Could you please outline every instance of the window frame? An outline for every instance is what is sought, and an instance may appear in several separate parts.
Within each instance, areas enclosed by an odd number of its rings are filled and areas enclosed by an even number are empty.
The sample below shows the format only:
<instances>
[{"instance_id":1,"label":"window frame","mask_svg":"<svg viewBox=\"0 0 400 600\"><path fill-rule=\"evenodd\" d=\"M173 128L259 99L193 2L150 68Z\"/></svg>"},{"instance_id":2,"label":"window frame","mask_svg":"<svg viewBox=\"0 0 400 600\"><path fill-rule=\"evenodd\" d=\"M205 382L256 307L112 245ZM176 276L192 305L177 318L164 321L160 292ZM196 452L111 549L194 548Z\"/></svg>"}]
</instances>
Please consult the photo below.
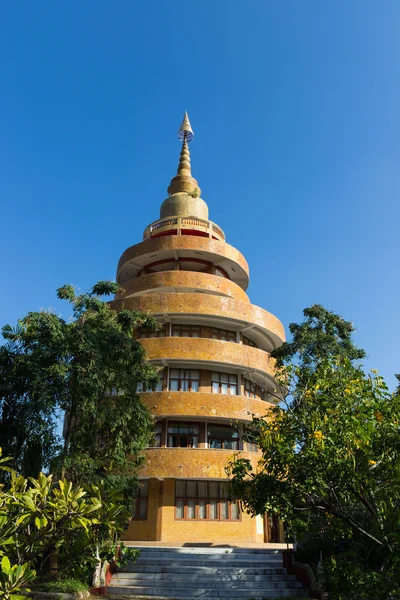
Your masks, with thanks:
<instances>
[{"instance_id":1,"label":"window frame","mask_svg":"<svg viewBox=\"0 0 400 600\"><path fill-rule=\"evenodd\" d=\"M213 450L218 450L220 449L225 450L238 451L240 443L240 435L239 431L228 425L217 425L217 426L232 430L232 431L237 433L237 437L233 439L233 437L228 440L218 437L211 437L209 433L210 429L214 424L208 423L207 432L207 448ZM211 440L220 441L221 443L221 448L216 448L211 446L210 443ZM229 443L236 442L236 448L230 447L225 447L225 443Z\"/></svg>"},{"instance_id":2,"label":"window frame","mask_svg":"<svg viewBox=\"0 0 400 600\"><path fill-rule=\"evenodd\" d=\"M155 338L168 337L168 335L167 324L165 323L161 328L156 330L148 329L144 327L139 328L137 339L150 339Z\"/></svg>"},{"instance_id":3,"label":"window frame","mask_svg":"<svg viewBox=\"0 0 400 600\"><path fill-rule=\"evenodd\" d=\"M171 324L171 337L180 337L197 338L201 338L202 331L202 327L199 325L185 324L181 324L175 323L177 324ZM179 329L179 334L175 336L174 332ZM183 333L185 330L188 331L188 335ZM193 335L193 333L197 333L199 335Z\"/></svg>"},{"instance_id":4,"label":"window frame","mask_svg":"<svg viewBox=\"0 0 400 600\"><path fill-rule=\"evenodd\" d=\"M169 378L168 385L169 391L174 391L182 392L180 391L189 392L196 392L200 391L201 371L200 369L190 369L170 368L169 373ZM178 381L178 386L177 384L178 390L171 390L171 381ZM181 389L183 380L188 382L188 389L186 390ZM189 372L189 378L183 377L180 374L187 371ZM178 371L178 378L172 376L172 371ZM198 379L194 378L192 375L193 371L198 373ZM197 382L198 389L193 389L193 382Z\"/></svg>"},{"instance_id":5,"label":"window frame","mask_svg":"<svg viewBox=\"0 0 400 600\"><path fill-rule=\"evenodd\" d=\"M213 371L211 373L211 393L218 393L224 395L228 395L232 396L233 395L237 396L239 391L238 384L238 378L237 374L228 373ZM222 392L222 384L227 385L227 393ZM227 377L229 381L221 381L221 376ZM231 385L235 387L236 390L234 394L231 391ZM218 385L218 391L214 391L214 383ZM235 383L231 382L229 378L234 377L236 381ZM218 382L214 377L218 374Z\"/></svg>"},{"instance_id":6,"label":"window frame","mask_svg":"<svg viewBox=\"0 0 400 600\"><path fill-rule=\"evenodd\" d=\"M145 495L141 495L142 490L143 486L139 488L137 497L133 498L131 519L135 521L147 521L148 517L148 512L149 482L148 478L141 481L146 482L145 489ZM146 506L145 512L145 516L140 516L141 512L141 508L142 504Z\"/></svg>"},{"instance_id":7,"label":"window frame","mask_svg":"<svg viewBox=\"0 0 400 600\"><path fill-rule=\"evenodd\" d=\"M258 444L251 442L246 442L246 451L249 452L255 453L260 451L260 448Z\"/></svg>"},{"instance_id":8,"label":"window frame","mask_svg":"<svg viewBox=\"0 0 400 600\"><path fill-rule=\"evenodd\" d=\"M243 376L244 384L244 396L250 398L263 400L263 392L261 388L256 384L252 381L244 377Z\"/></svg>"},{"instance_id":9,"label":"window frame","mask_svg":"<svg viewBox=\"0 0 400 600\"><path fill-rule=\"evenodd\" d=\"M167 448L199 448L200 438L200 422L180 421L168 421L166 434L167 440ZM174 446L169 444L170 436L176 436L180 439L181 436L185 436L189 438L191 436L197 438L197 446L187 445L182 445ZM198 430L197 434L186 433L170 433L169 429L175 426L179 427L182 426L192 426L197 427Z\"/></svg>"},{"instance_id":10,"label":"window frame","mask_svg":"<svg viewBox=\"0 0 400 600\"><path fill-rule=\"evenodd\" d=\"M153 389L147 389L143 384L143 382L138 382L137 386L136 387L136 393L143 393L158 392L162 392L163 390L163 373L161 373L160 380Z\"/></svg>"},{"instance_id":11,"label":"window frame","mask_svg":"<svg viewBox=\"0 0 400 600\"><path fill-rule=\"evenodd\" d=\"M211 329L211 339L213 339L235 343L237 342L237 335L236 331L213 327ZM234 339L229 339L229 337L233 338ZM223 337L227 337L224 340Z\"/></svg>"},{"instance_id":12,"label":"window frame","mask_svg":"<svg viewBox=\"0 0 400 600\"><path fill-rule=\"evenodd\" d=\"M209 522L242 522L242 512L241 505L239 500L232 501L229 497L229 493L226 497L221 492L221 484L230 485L226 482L219 481L191 480L183 480L175 479L174 521L187 522L193 521L200 522L206 521ZM187 491L187 482L196 483L198 493L194 496L188 496ZM210 501L216 501L217 511L217 519L210 518ZM177 496L177 482L185 481L185 496ZM195 518L188 518L188 512L189 506L188 501L195 501ZM206 512L206 518L199 518L199 500L205 502ZM218 483L218 497L211 496L209 487L211 483ZM228 508L228 518L221 518L221 506L222 502L227 502ZM207 485L208 494L206 496L198 494L199 488L199 482ZM183 518L177 516L177 501L183 501ZM238 511L238 518L232 518L232 505L237 505Z\"/></svg>"},{"instance_id":13,"label":"window frame","mask_svg":"<svg viewBox=\"0 0 400 600\"><path fill-rule=\"evenodd\" d=\"M258 348L258 345L253 340L242 334L242 344L251 347Z\"/></svg>"},{"instance_id":14,"label":"window frame","mask_svg":"<svg viewBox=\"0 0 400 600\"><path fill-rule=\"evenodd\" d=\"M163 433L163 425L162 421L158 421L155 423L154 430L154 436L155 444L152 446L148 446L151 448L158 448L162 447L161 445Z\"/></svg>"}]
</instances>

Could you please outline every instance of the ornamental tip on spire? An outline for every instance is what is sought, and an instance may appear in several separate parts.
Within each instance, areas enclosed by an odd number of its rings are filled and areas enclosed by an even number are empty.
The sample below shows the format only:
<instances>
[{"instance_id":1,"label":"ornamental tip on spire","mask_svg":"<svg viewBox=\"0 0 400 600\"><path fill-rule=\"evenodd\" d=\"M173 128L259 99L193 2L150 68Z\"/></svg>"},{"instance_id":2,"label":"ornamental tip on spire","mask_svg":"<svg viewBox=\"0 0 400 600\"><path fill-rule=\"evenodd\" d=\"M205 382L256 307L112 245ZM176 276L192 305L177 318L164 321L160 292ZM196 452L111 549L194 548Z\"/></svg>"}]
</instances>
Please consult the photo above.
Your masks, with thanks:
<instances>
[{"instance_id":1,"label":"ornamental tip on spire","mask_svg":"<svg viewBox=\"0 0 400 600\"><path fill-rule=\"evenodd\" d=\"M178 139L181 141L187 140L187 142L191 142L194 136L194 133L191 126L188 115L187 111L186 110L182 123L178 132Z\"/></svg>"},{"instance_id":2,"label":"ornamental tip on spire","mask_svg":"<svg viewBox=\"0 0 400 600\"><path fill-rule=\"evenodd\" d=\"M194 134L186 111L178 133L179 140L182 141L182 146L177 170L177 174L171 181L168 191L170 195L178 193L192 193L201 194L196 180L192 177L191 168L190 153L188 143L193 140Z\"/></svg>"}]
</instances>

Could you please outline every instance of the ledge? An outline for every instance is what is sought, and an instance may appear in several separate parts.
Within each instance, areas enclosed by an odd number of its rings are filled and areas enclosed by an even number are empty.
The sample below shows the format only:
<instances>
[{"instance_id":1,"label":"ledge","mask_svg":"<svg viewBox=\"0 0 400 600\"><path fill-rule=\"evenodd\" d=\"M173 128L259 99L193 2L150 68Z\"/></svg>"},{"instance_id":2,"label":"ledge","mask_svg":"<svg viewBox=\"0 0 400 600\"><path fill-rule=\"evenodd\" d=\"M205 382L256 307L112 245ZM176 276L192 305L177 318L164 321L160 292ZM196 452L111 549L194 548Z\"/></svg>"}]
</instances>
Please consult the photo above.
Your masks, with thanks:
<instances>
[{"instance_id":1,"label":"ledge","mask_svg":"<svg viewBox=\"0 0 400 600\"><path fill-rule=\"evenodd\" d=\"M279 347L285 339L283 324L272 314L262 308L228 294L229 298L210 294L166 292L148 294L134 297L122 298L112 302L113 308L117 310L128 309L140 310L155 316L167 315L171 316L178 315L214 316L221 320L234 321L242 327L249 327L255 331L261 330L265 336L269 338L271 345L275 348ZM228 323L225 328L229 329Z\"/></svg>"},{"instance_id":2,"label":"ledge","mask_svg":"<svg viewBox=\"0 0 400 600\"><path fill-rule=\"evenodd\" d=\"M164 271L142 276L131 280L123 284L124 293L116 296L117 299L124 298L152 293L152 290L170 292L187 290L190 294L194 290L201 290L209 295L226 296L245 302L249 302L248 296L242 288L228 279L215 275L197 272L183 271Z\"/></svg>"},{"instance_id":3,"label":"ledge","mask_svg":"<svg viewBox=\"0 0 400 600\"><path fill-rule=\"evenodd\" d=\"M157 260L163 260L167 258L187 257L200 258L219 266L227 272L230 279L236 283L243 289L247 289L249 278L249 270L246 260L238 250L222 241L196 236L166 236L150 239L130 247L123 253L119 261L117 271L117 281L123 285L128 281L136 276L139 271L146 265Z\"/></svg>"},{"instance_id":4,"label":"ledge","mask_svg":"<svg viewBox=\"0 0 400 600\"><path fill-rule=\"evenodd\" d=\"M145 450L146 463L140 473L140 477L184 478L209 478L226 479L227 475L225 471L225 467L234 455L240 455L241 458L249 459L255 470L261 457L260 453L254 453L242 451L208 449L196 448L150 448Z\"/></svg>"},{"instance_id":5,"label":"ledge","mask_svg":"<svg viewBox=\"0 0 400 600\"><path fill-rule=\"evenodd\" d=\"M251 398L239 395L228 395L203 392L178 392L165 391L161 392L150 392L140 393L141 400L148 408L154 416L171 418L180 417L197 417L220 418L245 422L251 422L253 415L260 418L265 416L272 404L259 399Z\"/></svg>"},{"instance_id":6,"label":"ledge","mask_svg":"<svg viewBox=\"0 0 400 600\"><path fill-rule=\"evenodd\" d=\"M218 370L220 366L228 365L236 368L242 372L258 372L273 381L275 360L270 357L269 353L256 348L235 343L203 338L186 338L170 337L168 338L155 338L141 339L140 342L147 354L149 359L163 362L176 361L184 362L189 361L197 364L208 363L208 368Z\"/></svg>"}]
</instances>

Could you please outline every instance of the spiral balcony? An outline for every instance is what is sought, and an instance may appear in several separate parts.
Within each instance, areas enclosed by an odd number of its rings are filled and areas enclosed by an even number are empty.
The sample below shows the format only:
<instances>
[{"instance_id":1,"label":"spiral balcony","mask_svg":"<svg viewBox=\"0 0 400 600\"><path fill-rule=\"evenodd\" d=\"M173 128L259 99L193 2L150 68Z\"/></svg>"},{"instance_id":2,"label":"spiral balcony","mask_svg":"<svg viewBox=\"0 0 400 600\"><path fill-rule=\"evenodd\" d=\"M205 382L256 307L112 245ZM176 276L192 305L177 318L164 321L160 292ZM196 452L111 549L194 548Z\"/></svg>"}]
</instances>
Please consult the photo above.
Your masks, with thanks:
<instances>
[{"instance_id":1,"label":"spiral balcony","mask_svg":"<svg viewBox=\"0 0 400 600\"><path fill-rule=\"evenodd\" d=\"M130 247L122 255L119 261L117 271L117 281L123 286L130 280L144 273L150 268L159 270L162 263L188 259L189 261L201 263L206 262L221 270L227 278L246 290L249 282L249 270L246 260L238 250L222 241L190 235L173 236L169 235L161 237L150 239Z\"/></svg>"},{"instance_id":2,"label":"spiral balcony","mask_svg":"<svg viewBox=\"0 0 400 600\"><path fill-rule=\"evenodd\" d=\"M226 479L226 473L225 469L230 459L234 454L250 460L255 471L260 458L260 454L243 451L221 450L197 448L150 448L145 451L146 462L140 474L141 477L165 477L167 472L169 478L201 478Z\"/></svg>"},{"instance_id":3,"label":"spiral balcony","mask_svg":"<svg viewBox=\"0 0 400 600\"><path fill-rule=\"evenodd\" d=\"M261 418L265 416L272 405L260 399L247 397L240 395L228 395L203 392L163 391L161 392L147 392L141 394L141 400L148 408L155 417L182 418L193 417L219 419L224 419L230 421L251 422L253 416Z\"/></svg>"},{"instance_id":4,"label":"spiral balcony","mask_svg":"<svg viewBox=\"0 0 400 600\"><path fill-rule=\"evenodd\" d=\"M150 361L171 365L178 364L192 365L198 368L202 365L212 370L220 370L227 366L232 367L243 373L252 373L254 377L260 378L270 388L275 387L274 380L274 368L275 362L268 353L260 349L229 342L212 339L196 338L190 338L190 344L187 338L167 337L163 338L142 339L141 343Z\"/></svg>"},{"instance_id":5,"label":"spiral balcony","mask_svg":"<svg viewBox=\"0 0 400 600\"><path fill-rule=\"evenodd\" d=\"M240 287L233 287L224 280L216 278L220 281L213 280L215 285L224 282L225 289L224 297L212 295L209 289L206 294L190 293L181 293L174 290L160 292L155 288L154 293L138 296L134 296L127 292L126 297L115 300L112 304L115 310L129 309L140 310L167 321L176 322L183 318L191 322L204 322L207 318L210 323L214 320L228 329L232 327L252 334L254 339L263 336L268 342L271 350L280 346L285 340L284 330L280 321L272 314L262 308L249 303L246 295L246 300L236 297L244 294ZM151 276L145 276L151 278L161 280L164 286L167 280L163 277L158 278ZM211 285L206 283L211 276L207 276L203 285Z\"/></svg>"},{"instance_id":6,"label":"spiral balcony","mask_svg":"<svg viewBox=\"0 0 400 600\"><path fill-rule=\"evenodd\" d=\"M162 271L164 272L153 273L130 280L123 284L123 292L117 294L116 299L138 296L143 298L145 294L151 294L155 292L195 292L205 294L213 294L219 296L227 296L245 302L249 302L248 296L242 288L234 282L219 276L206 273L183 271ZM189 301L187 297L184 302Z\"/></svg>"}]
</instances>

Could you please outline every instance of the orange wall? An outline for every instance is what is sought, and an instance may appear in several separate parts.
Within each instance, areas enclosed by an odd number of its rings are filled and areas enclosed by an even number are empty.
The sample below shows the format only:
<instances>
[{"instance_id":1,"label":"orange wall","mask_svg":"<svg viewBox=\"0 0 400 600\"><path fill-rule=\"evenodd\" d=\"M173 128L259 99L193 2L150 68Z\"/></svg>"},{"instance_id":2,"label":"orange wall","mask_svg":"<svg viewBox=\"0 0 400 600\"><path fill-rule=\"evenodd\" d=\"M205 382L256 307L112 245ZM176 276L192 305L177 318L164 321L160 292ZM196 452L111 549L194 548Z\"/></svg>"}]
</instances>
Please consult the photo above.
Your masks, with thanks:
<instances>
[{"instance_id":1,"label":"orange wall","mask_svg":"<svg viewBox=\"0 0 400 600\"><path fill-rule=\"evenodd\" d=\"M246 513L242 512L240 521L185 521L175 520L175 479L166 479L162 481L151 479L149 485L149 504L147 521L140 521L132 520L121 539L136 541L156 541L186 543L196 542L225 543L246 543L263 542L263 534L256 534L256 520Z\"/></svg>"},{"instance_id":2,"label":"orange wall","mask_svg":"<svg viewBox=\"0 0 400 600\"><path fill-rule=\"evenodd\" d=\"M240 344L212 339L196 338L162 337L160 338L149 338L141 339L140 342L147 354L149 359L191 360L194 362L205 361L218 362L234 366L241 366L265 373L272 379L275 373L275 361L268 352L252 347Z\"/></svg>"},{"instance_id":3,"label":"orange wall","mask_svg":"<svg viewBox=\"0 0 400 600\"><path fill-rule=\"evenodd\" d=\"M195 392L147 392L141 394L141 400L150 410L154 416L169 416L170 419L176 416L180 416L225 418L252 422L252 415L258 417L262 417L266 416L272 404L261 400L242 396L226 395L210 393L211 383L207 388L207 392L203 391Z\"/></svg>"},{"instance_id":4,"label":"orange wall","mask_svg":"<svg viewBox=\"0 0 400 600\"><path fill-rule=\"evenodd\" d=\"M140 477L152 477L199 478L206 478L223 479L227 477L225 470L227 464L234 454L250 460L255 470L257 467L257 463L260 459L260 454L249 452L238 452L230 450L216 449L188 448L150 448L145 451L146 462L140 473Z\"/></svg>"},{"instance_id":5,"label":"orange wall","mask_svg":"<svg viewBox=\"0 0 400 600\"><path fill-rule=\"evenodd\" d=\"M140 310L155 315L169 314L174 315L201 315L224 316L253 324L274 336L276 347L285 339L285 335L283 325L275 316L263 309L246 301L242 301L231 298L209 294L181 293L173 292L155 293L112 301L112 305L117 311L124 308Z\"/></svg>"}]
</instances>

